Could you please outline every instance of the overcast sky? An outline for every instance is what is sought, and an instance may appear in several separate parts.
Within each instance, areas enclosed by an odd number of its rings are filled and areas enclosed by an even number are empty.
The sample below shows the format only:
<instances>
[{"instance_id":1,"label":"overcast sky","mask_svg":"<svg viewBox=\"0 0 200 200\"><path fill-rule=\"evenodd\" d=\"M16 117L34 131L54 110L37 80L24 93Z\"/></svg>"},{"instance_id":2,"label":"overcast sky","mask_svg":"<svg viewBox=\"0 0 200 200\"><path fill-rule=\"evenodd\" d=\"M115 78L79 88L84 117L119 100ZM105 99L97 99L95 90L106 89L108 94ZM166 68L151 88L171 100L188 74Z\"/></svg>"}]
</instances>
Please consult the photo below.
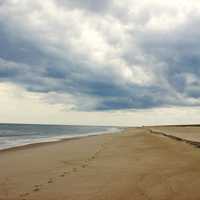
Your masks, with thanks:
<instances>
[{"instance_id":1,"label":"overcast sky","mask_svg":"<svg viewBox=\"0 0 200 200\"><path fill-rule=\"evenodd\" d=\"M159 0L107 0L33 0L0 0L0 122L45 123L126 125L196 123L200 122L200 0L168 0L167 2Z\"/></svg>"}]
</instances>

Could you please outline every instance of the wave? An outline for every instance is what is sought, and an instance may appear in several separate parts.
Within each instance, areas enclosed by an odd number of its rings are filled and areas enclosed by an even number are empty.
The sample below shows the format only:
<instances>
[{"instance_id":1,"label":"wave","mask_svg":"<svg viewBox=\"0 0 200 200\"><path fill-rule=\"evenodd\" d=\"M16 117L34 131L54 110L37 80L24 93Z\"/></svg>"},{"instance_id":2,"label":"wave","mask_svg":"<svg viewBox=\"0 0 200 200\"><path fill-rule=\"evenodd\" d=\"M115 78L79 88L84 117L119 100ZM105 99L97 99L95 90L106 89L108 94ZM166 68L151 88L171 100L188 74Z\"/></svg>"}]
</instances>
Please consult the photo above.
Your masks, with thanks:
<instances>
[{"instance_id":1,"label":"wave","mask_svg":"<svg viewBox=\"0 0 200 200\"><path fill-rule=\"evenodd\" d=\"M16 135L16 137L8 137L6 136L2 137L1 135L0 146L0 150L11 149L9 148L24 146L32 144L43 143L54 142L63 140L68 139L79 138L91 136L101 135L103 134L118 133L122 131L122 128L118 128L112 127L106 130L102 131L91 132L89 133L69 134L57 135L53 136L49 135L45 136L46 135L38 135L38 137L30 138L26 137L22 138L21 136ZM23 135L24 137L24 134Z\"/></svg>"}]
</instances>

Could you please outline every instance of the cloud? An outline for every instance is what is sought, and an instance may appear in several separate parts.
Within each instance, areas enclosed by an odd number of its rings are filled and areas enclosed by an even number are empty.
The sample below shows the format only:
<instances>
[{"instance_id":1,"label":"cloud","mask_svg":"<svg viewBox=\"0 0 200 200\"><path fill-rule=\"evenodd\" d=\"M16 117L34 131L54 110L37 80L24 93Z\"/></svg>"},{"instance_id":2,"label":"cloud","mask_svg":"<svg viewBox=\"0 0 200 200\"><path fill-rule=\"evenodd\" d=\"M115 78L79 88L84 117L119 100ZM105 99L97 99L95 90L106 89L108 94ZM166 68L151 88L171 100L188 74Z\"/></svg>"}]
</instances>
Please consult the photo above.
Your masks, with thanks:
<instances>
[{"instance_id":1,"label":"cloud","mask_svg":"<svg viewBox=\"0 0 200 200\"><path fill-rule=\"evenodd\" d=\"M163 2L156 0L147 1L143 0L139 2L127 0L120 2L115 0L111 1L87 1L77 0L73 1L63 0L36 1L18 0L5 0L0 5L0 81L14 83L30 92L41 93L45 94L44 101L55 104L64 104L68 109L85 110L95 110L142 109L167 106L200 106L200 85L199 78L200 74L199 61L200 46L198 41L200 32L199 26L200 22L199 4L195 1L187 1L183 0Z\"/></svg>"},{"instance_id":2,"label":"cloud","mask_svg":"<svg viewBox=\"0 0 200 200\"><path fill-rule=\"evenodd\" d=\"M101 1L95 0L86 0L88 1L80 0L76 0L72 1L68 0L57 0L56 4L57 3L59 5L64 6L68 8L75 9L87 9L88 11L100 13L105 12L110 6L112 1L102 0Z\"/></svg>"}]
</instances>

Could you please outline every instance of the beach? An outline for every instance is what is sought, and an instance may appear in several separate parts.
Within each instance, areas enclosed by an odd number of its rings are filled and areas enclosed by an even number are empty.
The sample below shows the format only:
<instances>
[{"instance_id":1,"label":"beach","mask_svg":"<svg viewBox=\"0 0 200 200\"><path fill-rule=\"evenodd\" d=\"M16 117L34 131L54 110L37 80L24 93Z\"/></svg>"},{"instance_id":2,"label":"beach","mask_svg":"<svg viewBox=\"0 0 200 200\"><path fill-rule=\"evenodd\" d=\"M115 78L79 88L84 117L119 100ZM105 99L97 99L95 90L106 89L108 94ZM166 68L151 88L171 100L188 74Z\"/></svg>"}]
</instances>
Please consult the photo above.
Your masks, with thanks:
<instances>
[{"instance_id":1,"label":"beach","mask_svg":"<svg viewBox=\"0 0 200 200\"><path fill-rule=\"evenodd\" d=\"M159 127L142 127L140 128L128 128L120 133L94 136L87 137L40 144L34 144L0 151L0 200L95 200L170 200L196 200L200 199L200 149L190 143L183 142L158 133L164 130ZM174 132L180 135L185 127L181 127L182 130L174 128L168 132ZM191 129L194 134L194 128L189 126L186 131L189 135ZM200 126L195 131L200 134Z\"/></svg>"}]
</instances>

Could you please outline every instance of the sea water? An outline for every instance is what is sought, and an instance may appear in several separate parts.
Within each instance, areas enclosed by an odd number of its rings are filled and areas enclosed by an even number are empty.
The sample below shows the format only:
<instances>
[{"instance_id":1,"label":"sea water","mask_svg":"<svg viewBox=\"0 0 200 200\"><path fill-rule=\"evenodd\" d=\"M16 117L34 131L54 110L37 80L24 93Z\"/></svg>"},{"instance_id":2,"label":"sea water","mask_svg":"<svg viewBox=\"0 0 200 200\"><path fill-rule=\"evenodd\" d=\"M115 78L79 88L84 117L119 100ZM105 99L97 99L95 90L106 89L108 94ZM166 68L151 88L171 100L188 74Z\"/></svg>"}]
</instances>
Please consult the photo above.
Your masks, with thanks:
<instances>
[{"instance_id":1,"label":"sea water","mask_svg":"<svg viewBox=\"0 0 200 200\"><path fill-rule=\"evenodd\" d=\"M46 125L26 124L0 124L0 149L6 149L19 146L22 146L30 144L48 142L58 141L64 139L89 136L110 133L119 132L120 128L113 127L97 126L84 126L62 125Z\"/></svg>"}]
</instances>

